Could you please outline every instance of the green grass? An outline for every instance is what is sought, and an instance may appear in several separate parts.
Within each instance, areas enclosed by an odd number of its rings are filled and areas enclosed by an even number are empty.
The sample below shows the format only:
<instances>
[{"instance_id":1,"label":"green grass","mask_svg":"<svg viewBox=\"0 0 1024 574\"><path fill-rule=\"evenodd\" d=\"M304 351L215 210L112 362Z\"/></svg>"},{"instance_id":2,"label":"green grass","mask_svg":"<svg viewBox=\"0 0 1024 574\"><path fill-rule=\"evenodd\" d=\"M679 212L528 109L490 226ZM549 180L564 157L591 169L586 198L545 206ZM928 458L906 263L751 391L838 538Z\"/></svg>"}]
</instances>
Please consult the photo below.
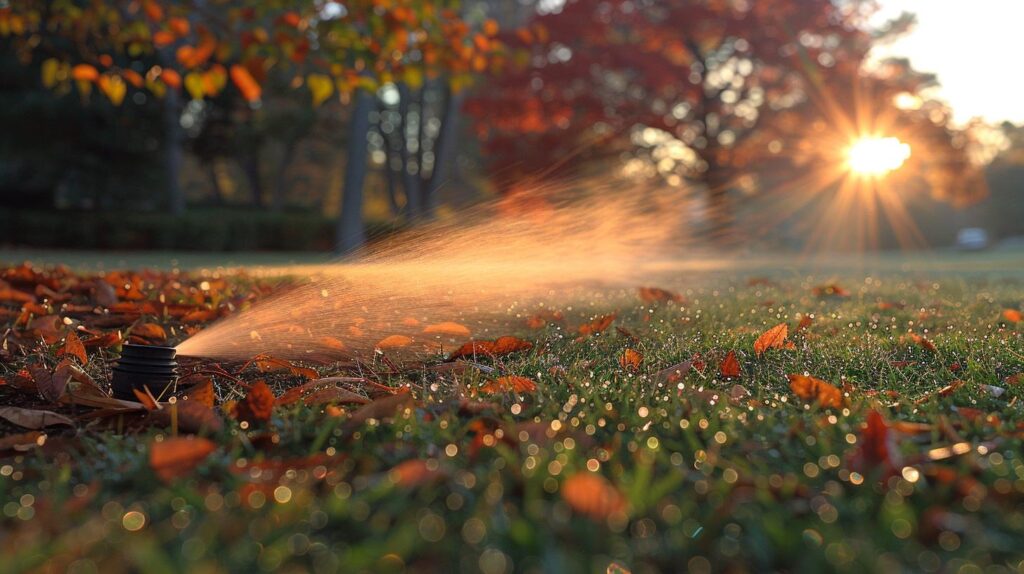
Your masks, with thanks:
<instances>
[{"instance_id":1,"label":"green grass","mask_svg":"<svg viewBox=\"0 0 1024 574\"><path fill-rule=\"evenodd\" d=\"M234 421L214 437L219 449L188 478L165 484L156 478L147 461L148 443L166 430L124 435L86 428L58 451L0 460L0 570L151 571L509 571L604 572L613 564L633 572L677 571L1012 572L1024 570L1024 465L1020 408L1024 387L1005 384L1005 378L1024 371L1023 327L1002 321L1000 313L1024 304L1024 276L1001 261L988 268L965 256L956 274L905 268L901 259L867 273L843 271L840 261L825 275L813 276L801 267L772 272L771 285L749 285L748 276L765 274L765 266L666 283L686 295L687 304L642 304L631 291L578 304L568 316L573 328L585 317L614 309L638 343L613 329L579 343L572 328L553 326L523 333L545 351L481 363L538 381L537 393L497 396L495 407L474 415L459 410L459 389L474 388L490 377L472 370L457 380L421 370L388 379L388 385L411 385L418 406L354 427L313 407L278 408L268 428L241 430ZM890 445L904 461L893 476L854 461L866 415L874 408L889 420L932 424L930 433L897 436ZM588 463L624 494L629 506L600 520L573 510L559 492L569 475L588 472ZM852 388L844 409L822 409L793 395L786 374L805 373ZM792 337L796 347L756 356L751 345L761 332L782 321L794 328L801 314L814 314L813 325ZM653 373L699 354L708 364L703 372L692 370L677 384L657 379ZM402 484L393 468L409 460L424 460L438 471L415 484ZM737 351L744 376L723 381L717 363L729 349ZM924 453L960 442L971 445L968 453L930 461ZM848 298L815 297L812 287L835 281L851 292ZM638 372L620 367L619 356L629 346L645 356ZM499 426L508 440L474 449L474 440ZM909 332L926 336L937 347L933 352L907 339ZM968 383L947 397L935 392L956 380ZM750 399L728 400L737 384L751 393ZM255 461L277 461L261 474L251 469ZM146 516L142 529L127 531L137 513ZM965 415L965 406L997 419ZM1006 389L997 397L983 384Z\"/></svg>"}]
</instances>

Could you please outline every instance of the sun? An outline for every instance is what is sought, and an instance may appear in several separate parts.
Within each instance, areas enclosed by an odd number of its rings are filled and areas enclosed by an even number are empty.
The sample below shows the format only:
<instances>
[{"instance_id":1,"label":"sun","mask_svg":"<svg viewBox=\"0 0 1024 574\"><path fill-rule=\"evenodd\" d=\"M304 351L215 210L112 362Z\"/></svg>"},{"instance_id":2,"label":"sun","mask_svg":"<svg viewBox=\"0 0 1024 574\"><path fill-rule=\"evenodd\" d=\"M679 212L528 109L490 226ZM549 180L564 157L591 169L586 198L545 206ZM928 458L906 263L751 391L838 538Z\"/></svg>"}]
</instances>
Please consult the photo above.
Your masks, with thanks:
<instances>
[{"instance_id":1,"label":"sun","mask_svg":"<svg viewBox=\"0 0 1024 574\"><path fill-rule=\"evenodd\" d=\"M847 165L852 172L862 175L880 177L901 167L911 154L911 146L895 137L861 137L853 142L846 152Z\"/></svg>"}]
</instances>

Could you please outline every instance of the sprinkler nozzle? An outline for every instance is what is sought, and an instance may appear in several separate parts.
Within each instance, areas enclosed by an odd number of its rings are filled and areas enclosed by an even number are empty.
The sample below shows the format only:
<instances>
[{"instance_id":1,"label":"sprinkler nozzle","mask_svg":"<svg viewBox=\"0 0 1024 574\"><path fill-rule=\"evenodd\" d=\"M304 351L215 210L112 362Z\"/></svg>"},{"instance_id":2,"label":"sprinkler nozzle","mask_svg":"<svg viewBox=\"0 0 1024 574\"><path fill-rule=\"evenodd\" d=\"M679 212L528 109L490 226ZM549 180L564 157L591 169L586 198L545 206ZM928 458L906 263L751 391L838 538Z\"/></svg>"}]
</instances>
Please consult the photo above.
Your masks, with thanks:
<instances>
[{"instance_id":1,"label":"sprinkler nozzle","mask_svg":"<svg viewBox=\"0 0 1024 574\"><path fill-rule=\"evenodd\" d=\"M123 400L138 400L132 390L147 387L154 397L158 397L165 393L166 389L175 383L177 377L175 356L177 350L173 347L124 344L120 357L113 369L112 385L114 397Z\"/></svg>"}]
</instances>

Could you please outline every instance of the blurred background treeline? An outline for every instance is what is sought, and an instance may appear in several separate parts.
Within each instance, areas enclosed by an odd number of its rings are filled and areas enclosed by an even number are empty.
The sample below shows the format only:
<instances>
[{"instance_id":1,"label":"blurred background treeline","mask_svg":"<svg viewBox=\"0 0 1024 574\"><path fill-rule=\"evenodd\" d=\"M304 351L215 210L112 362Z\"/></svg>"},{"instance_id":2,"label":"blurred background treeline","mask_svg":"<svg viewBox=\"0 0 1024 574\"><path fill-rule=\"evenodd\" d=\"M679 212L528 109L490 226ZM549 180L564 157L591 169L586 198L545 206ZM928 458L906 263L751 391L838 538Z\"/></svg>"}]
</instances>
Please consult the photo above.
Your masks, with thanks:
<instances>
[{"instance_id":1,"label":"blurred background treeline","mask_svg":"<svg viewBox=\"0 0 1024 574\"><path fill-rule=\"evenodd\" d=\"M959 228L983 227L995 241L1024 236L1024 128L1007 123L956 125L947 107L930 96L936 77L914 70L911 62L875 60L871 49L912 28L912 14L881 23L871 18L871 3L851 0L773 0L759 3L694 0L461 1L202 3L143 2L0 2L0 245L64 248L213 250L347 250L422 218L451 217L458 206L540 185L563 185L615 178L693 190L693 204L683 205L695 228L717 237L726 229L760 229L758 241L772 247L801 247L803 239L781 220L769 230L762 219L767 204L785 203L798 186L828 188L837 184L821 168L840 169L844 119L867 107L878 120L866 128L891 129L915 148L906 173L892 179L926 246L952 246ZM341 30L364 34L367 54L354 57L329 43ZM882 228L872 247L900 247L900 232ZM68 20L92 29L91 37L63 26Z\"/></svg>"}]
</instances>

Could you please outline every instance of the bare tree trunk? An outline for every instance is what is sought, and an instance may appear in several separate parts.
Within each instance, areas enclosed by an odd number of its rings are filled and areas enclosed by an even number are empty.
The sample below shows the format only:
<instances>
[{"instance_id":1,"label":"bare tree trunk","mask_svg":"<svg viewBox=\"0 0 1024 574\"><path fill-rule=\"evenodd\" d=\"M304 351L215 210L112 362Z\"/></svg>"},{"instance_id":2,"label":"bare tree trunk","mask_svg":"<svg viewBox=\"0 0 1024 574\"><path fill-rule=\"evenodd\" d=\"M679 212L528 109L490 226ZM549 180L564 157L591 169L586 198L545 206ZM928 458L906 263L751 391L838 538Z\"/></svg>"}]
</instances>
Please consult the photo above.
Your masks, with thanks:
<instances>
[{"instance_id":1,"label":"bare tree trunk","mask_svg":"<svg viewBox=\"0 0 1024 574\"><path fill-rule=\"evenodd\" d=\"M168 89L163 99L162 117L164 126L164 151L165 175L168 206L171 214L176 215L182 215L186 209L186 201L180 180L180 173L183 161L183 135L180 120L180 98L178 92L174 89Z\"/></svg>"},{"instance_id":2,"label":"bare tree trunk","mask_svg":"<svg viewBox=\"0 0 1024 574\"><path fill-rule=\"evenodd\" d=\"M405 83L399 83L398 87L400 95L399 114L402 122L399 130L401 137L400 157L402 166L403 187L406 198L406 221L412 221L418 218L421 212L421 180L417 173L413 173L410 169L410 154L408 145L407 120L411 108L410 104L412 98L411 91ZM421 115L420 122L424 121Z\"/></svg>"},{"instance_id":3,"label":"bare tree trunk","mask_svg":"<svg viewBox=\"0 0 1024 574\"><path fill-rule=\"evenodd\" d=\"M459 119L463 96L459 93L453 93L447 83L443 82L441 88L444 100L444 111L440 121L440 129L434 145L434 165L428 182L424 191L424 215L428 218L433 217L436 206L438 191L448 178L447 168L452 163L457 152L457 135Z\"/></svg>"},{"instance_id":4,"label":"bare tree trunk","mask_svg":"<svg viewBox=\"0 0 1024 574\"><path fill-rule=\"evenodd\" d=\"M263 208L263 191L262 180L260 176L259 147L246 155L243 161L243 169L250 188L252 207L259 208Z\"/></svg>"},{"instance_id":5,"label":"bare tree trunk","mask_svg":"<svg viewBox=\"0 0 1024 574\"><path fill-rule=\"evenodd\" d=\"M363 224L363 187L367 170L368 150L368 142L367 138L370 128L369 116L374 104L374 95L363 89L358 89L355 94L355 101L350 124L341 209L336 229L336 249L341 254L349 253L361 247L365 241L365 230Z\"/></svg>"},{"instance_id":6,"label":"bare tree trunk","mask_svg":"<svg viewBox=\"0 0 1024 574\"><path fill-rule=\"evenodd\" d=\"M287 177L287 171L294 158L295 153L297 146L297 140L293 139L289 139L285 142L283 152L275 177L275 182L271 202L271 210L275 212L279 212L283 210L286 200L289 188L289 181Z\"/></svg>"},{"instance_id":7,"label":"bare tree trunk","mask_svg":"<svg viewBox=\"0 0 1024 574\"><path fill-rule=\"evenodd\" d=\"M208 178L210 182L213 202L214 205L219 206L224 206L224 195L216 167L216 159L211 159L206 165Z\"/></svg>"}]
</instances>

